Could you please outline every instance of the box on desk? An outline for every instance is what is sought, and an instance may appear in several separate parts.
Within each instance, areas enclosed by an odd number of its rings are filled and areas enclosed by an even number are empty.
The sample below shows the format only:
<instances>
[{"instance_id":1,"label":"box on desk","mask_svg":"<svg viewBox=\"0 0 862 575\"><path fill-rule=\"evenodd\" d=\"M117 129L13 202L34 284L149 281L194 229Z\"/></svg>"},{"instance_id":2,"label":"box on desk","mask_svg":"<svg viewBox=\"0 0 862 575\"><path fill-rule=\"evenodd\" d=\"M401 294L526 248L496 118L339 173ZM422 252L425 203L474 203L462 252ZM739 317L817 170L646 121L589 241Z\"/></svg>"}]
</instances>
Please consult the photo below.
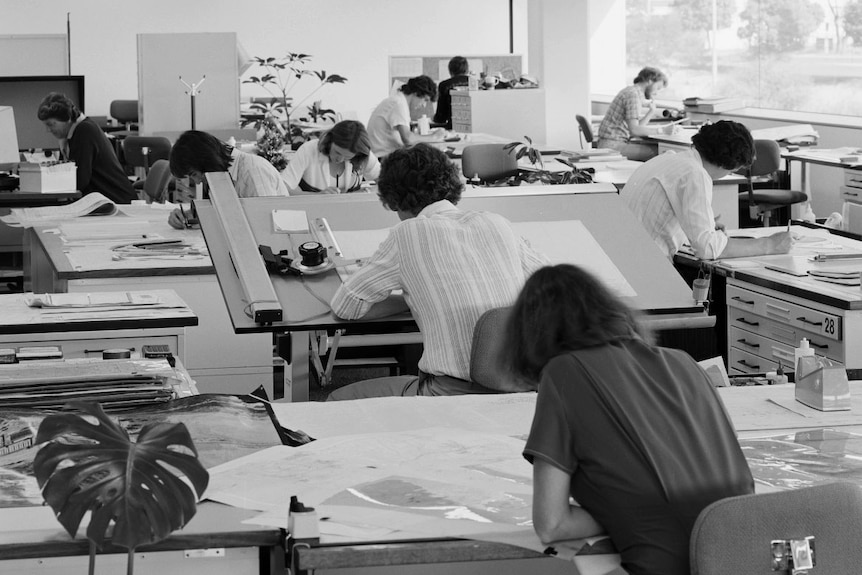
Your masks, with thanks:
<instances>
[{"instance_id":1,"label":"box on desk","mask_svg":"<svg viewBox=\"0 0 862 575\"><path fill-rule=\"evenodd\" d=\"M19 165L20 191L25 192L45 193L74 191L77 187L76 178L76 166L74 162L43 163L36 163L24 162Z\"/></svg>"},{"instance_id":2,"label":"box on desk","mask_svg":"<svg viewBox=\"0 0 862 575\"><path fill-rule=\"evenodd\" d=\"M851 410L851 397L846 370L843 365L823 357L815 356L800 357L795 376L796 381L795 394L796 400L810 407L823 411Z\"/></svg>"}]
</instances>

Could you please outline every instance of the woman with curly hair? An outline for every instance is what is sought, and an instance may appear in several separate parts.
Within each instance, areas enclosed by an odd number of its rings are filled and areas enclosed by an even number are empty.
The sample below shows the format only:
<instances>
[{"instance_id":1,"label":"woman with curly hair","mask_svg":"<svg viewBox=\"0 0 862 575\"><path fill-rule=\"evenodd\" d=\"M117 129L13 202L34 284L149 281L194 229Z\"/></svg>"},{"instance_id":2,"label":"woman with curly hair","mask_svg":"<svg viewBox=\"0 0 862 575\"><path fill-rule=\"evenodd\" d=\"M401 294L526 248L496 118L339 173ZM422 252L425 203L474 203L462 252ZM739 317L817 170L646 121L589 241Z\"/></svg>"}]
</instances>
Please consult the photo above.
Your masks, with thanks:
<instances>
[{"instance_id":1,"label":"woman with curly hair","mask_svg":"<svg viewBox=\"0 0 862 575\"><path fill-rule=\"evenodd\" d=\"M419 362L419 376L381 378L350 384L331 393L328 399L357 399L367 397L417 395L448 395L492 392L468 379L473 330L480 315L489 309L511 305L529 274L546 263L545 258L534 251L513 231L509 222L498 214L461 210L456 207L463 188L457 169L443 152L427 144L396 150L383 160L378 184L380 200L386 208L397 212L401 222L394 226L369 261L343 283L332 299L331 306L335 314L348 320L365 316L375 303L385 301L394 290L403 290L405 300L423 336L424 350Z\"/></svg>"},{"instance_id":2,"label":"woman with curly hair","mask_svg":"<svg viewBox=\"0 0 862 575\"><path fill-rule=\"evenodd\" d=\"M430 102L437 101L437 86L429 76L421 75L410 79L394 93L380 103L372 113L368 123L368 131L373 152L381 158L397 149L421 142L443 141L445 130L441 128L436 128L426 135L413 134L410 129L411 119L411 112L419 112Z\"/></svg>"}]
</instances>

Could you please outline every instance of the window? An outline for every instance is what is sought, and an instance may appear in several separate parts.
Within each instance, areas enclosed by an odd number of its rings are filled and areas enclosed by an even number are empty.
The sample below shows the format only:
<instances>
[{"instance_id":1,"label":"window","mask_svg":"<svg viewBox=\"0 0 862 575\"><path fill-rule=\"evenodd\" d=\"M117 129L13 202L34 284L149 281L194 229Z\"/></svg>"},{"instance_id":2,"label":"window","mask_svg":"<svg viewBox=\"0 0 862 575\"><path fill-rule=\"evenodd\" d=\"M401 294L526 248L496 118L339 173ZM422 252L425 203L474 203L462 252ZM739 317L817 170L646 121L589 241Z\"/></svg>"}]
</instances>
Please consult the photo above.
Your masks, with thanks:
<instances>
[{"instance_id":1,"label":"window","mask_svg":"<svg viewBox=\"0 0 862 575\"><path fill-rule=\"evenodd\" d=\"M858 95L862 89L862 0L626 0L626 75L630 82L641 67L648 65L660 68L669 76L670 84L660 95L661 100L681 100L687 97L738 97L751 107L845 115L862 116L862 99Z\"/></svg>"}]
</instances>

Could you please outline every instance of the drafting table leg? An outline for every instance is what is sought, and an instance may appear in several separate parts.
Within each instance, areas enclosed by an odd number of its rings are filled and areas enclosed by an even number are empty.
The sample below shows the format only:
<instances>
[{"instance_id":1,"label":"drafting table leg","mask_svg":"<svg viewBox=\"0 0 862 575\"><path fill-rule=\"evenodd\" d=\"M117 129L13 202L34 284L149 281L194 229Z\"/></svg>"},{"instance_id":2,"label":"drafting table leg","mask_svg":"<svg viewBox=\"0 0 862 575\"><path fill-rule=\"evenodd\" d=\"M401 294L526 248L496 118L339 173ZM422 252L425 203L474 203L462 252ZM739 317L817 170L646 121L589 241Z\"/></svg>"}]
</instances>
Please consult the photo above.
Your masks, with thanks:
<instances>
[{"instance_id":1,"label":"drafting table leg","mask_svg":"<svg viewBox=\"0 0 862 575\"><path fill-rule=\"evenodd\" d=\"M804 161L799 161L800 165L800 181L798 187L794 186L791 177L791 189L799 189L808 196L808 203L812 201L810 181L808 166L808 162ZM801 220L805 212L805 203L792 204L790 207L791 214L790 215L791 219Z\"/></svg>"},{"instance_id":2,"label":"drafting table leg","mask_svg":"<svg viewBox=\"0 0 862 575\"><path fill-rule=\"evenodd\" d=\"M284 396L285 400L293 402L309 401L309 369L310 335L308 331L294 331L285 335L289 340L289 347L286 351L284 370Z\"/></svg>"}]
</instances>

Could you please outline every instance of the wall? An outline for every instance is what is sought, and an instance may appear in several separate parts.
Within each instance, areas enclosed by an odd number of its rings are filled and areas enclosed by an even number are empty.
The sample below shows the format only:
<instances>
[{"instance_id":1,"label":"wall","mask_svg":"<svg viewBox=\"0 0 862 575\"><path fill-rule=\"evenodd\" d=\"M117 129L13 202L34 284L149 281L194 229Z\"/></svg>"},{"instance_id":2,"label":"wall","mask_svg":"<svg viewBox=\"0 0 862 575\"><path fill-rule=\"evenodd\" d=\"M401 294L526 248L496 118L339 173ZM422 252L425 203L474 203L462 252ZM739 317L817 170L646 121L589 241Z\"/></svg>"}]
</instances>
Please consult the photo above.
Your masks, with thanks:
<instances>
[{"instance_id":1,"label":"wall","mask_svg":"<svg viewBox=\"0 0 862 575\"><path fill-rule=\"evenodd\" d=\"M347 84L327 86L312 99L323 99L324 105L366 121L374 106L387 95L388 61L389 54L456 54L509 53L509 0L437 0L433 3L416 0L240 0L150 0L144 4L120 0L0 0L0 34L65 34L67 12L71 21L71 73L86 75L88 115L107 115L110 100L137 98L137 33L234 32L250 56L279 56L289 51L313 54L312 67L348 77ZM515 53L526 53L526 0L515 0ZM242 97L264 95L243 84ZM308 93L299 87L294 94L301 97ZM177 90L186 91L178 80ZM200 98L206 98L205 83Z\"/></svg>"}]
</instances>

